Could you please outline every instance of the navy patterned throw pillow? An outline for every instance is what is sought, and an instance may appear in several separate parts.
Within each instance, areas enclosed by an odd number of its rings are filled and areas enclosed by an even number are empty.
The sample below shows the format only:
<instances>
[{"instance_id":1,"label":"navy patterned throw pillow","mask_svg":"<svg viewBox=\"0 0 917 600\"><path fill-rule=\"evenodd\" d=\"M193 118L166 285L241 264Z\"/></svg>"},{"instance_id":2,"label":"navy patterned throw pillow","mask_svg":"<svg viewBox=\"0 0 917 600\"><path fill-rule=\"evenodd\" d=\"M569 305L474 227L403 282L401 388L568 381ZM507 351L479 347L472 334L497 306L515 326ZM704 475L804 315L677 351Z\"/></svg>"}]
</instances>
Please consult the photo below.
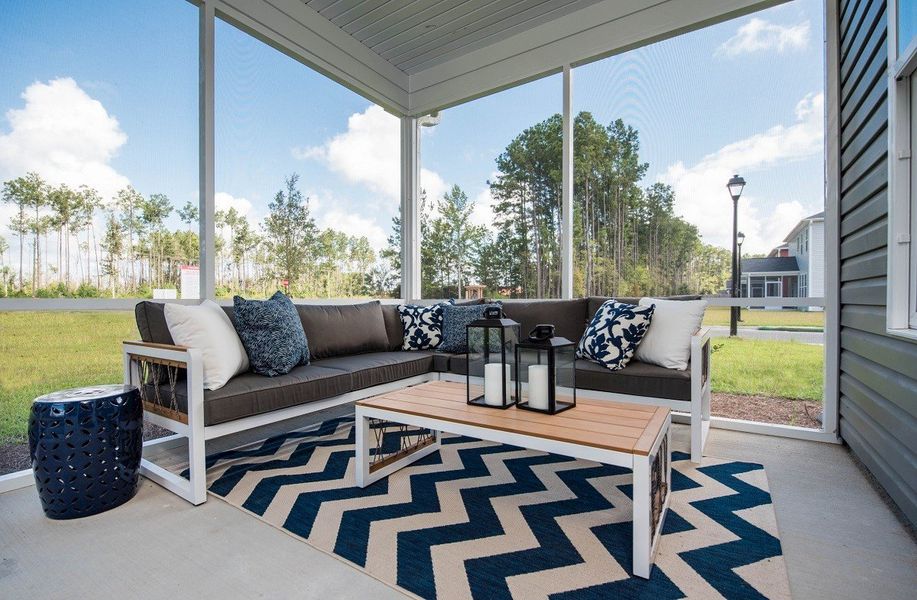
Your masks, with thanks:
<instances>
[{"instance_id":1,"label":"navy patterned throw pillow","mask_svg":"<svg viewBox=\"0 0 917 600\"><path fill-rule=\"evenodd\" d=\"M467 352L467 325L476 320L482 318L486 308L494 306L502 308L502 303L494 303L492 304L462 305L461 306L447 305L443 307L442 340L436 350L443 352L460 353ZM499 348L499 339L496 344Z\"/></svg>"},{"instance_id":2,"label":"navy patterned throw pillow","mask_svg":"<svg viewBox=\"0 0 917 600\"><path fill-rule=\"evenodd\" d=\"M440 345L442 338L443 310L445 306L454 304L454 299L449 301L428 306L412 305L398 305L397 309L401 318L403 330L403 345L402 349L410 351L432 349L436 348Z\"/></svg>"},{"instance_id":3,"label":"navy patterned throw pillow","mask_svg":"<svg viewBox=\"0 0 917 600\"><path fill-rule=\"evenodd\" d=\"M656 305L642 306L620 303L612 299L603 303L596 313L587 327L577 347L577 357L592 360L612 370L621 370L627 365L649 327Z\"/></svg>"},{"instance_id":4,"label":"navy patterned throw pillow","mask_svg":"<svg viewBox=\"0 0 917 600\"><path fill-rule=\"evenodd\" d=\"M307 339L297 311L291 300L279 290L270 299L262 301L247 300L239 296L234 296L234 324L249 357L251 369L255 373L271 377L288 373L296 366L309 364L310 357Z\"/></svg>"}]
</instances>

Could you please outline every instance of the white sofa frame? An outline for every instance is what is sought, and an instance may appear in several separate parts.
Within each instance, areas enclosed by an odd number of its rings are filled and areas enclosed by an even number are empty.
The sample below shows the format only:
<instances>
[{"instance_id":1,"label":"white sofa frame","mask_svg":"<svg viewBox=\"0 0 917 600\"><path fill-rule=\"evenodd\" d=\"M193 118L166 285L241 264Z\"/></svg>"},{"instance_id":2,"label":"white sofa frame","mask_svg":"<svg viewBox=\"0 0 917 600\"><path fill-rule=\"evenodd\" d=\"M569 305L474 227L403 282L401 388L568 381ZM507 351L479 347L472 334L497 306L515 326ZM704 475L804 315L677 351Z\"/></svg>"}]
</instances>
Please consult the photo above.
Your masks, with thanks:
<instances>
[{"instance_id":1,"label":"white sofa frame","mask_svg":"<svg viewBox=\"0 0 917 600\"><path fill-rule=\"evenodd\" d=\"M186 423L181 420L185 413L174 417L146 403L144 407L144 420L177 434L165 439L170 440L187 439L189 479L185 478L145 458L141 460L141 474L194 505L202 504L207 498L206 469L206 445L207 441L319 411L428 381L446 380L465 382L465 376L434 372L358 390L321 400L209 426L204 423L204 399L202 361L200 350L180 346L127 340L123 343L124 383L130 385L140 385L140 376L136 359L146 358L169 362L185 369L188 400ZM691 461L697 464L701 462L710 424L710 330L705 328L696 332L691 341L691 392L690 411L684 413L686 401L596 391L577 388L578 397L662 406L674 410L673 422L689 422L691 429ZM160 444L163 440L153 440L143 444L147 448Z\"/></svg>"}]
</instances>

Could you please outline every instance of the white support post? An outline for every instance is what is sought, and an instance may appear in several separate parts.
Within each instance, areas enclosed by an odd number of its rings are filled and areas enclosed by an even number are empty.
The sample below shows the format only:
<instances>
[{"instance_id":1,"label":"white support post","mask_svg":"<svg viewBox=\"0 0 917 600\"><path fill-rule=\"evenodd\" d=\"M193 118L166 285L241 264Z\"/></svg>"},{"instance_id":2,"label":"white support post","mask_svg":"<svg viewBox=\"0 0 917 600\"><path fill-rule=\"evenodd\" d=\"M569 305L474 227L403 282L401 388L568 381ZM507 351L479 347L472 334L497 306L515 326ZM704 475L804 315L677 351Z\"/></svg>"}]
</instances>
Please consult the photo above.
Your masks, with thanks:
<instances>
[{"instance_id":1,"label":"white support post","mask_svg":"<svg viewBox=\"0 0 917 600\"><path fill-rule=\"evenodd\" d=\"M215 138L214 134L215 88L214 70L215 36L215 12L213 0L203 0L200 9L199 38L199 238L200 295L202 299L213 299L215 295L215 171L214 150Z\"/></svg>"},{"instance_id":2,"label":"white support post","mask_svg":"<svg viewBox=\"0 0 917 600\"><path fill-rule=\"evenodd\" d=\"M419 127L416 117L401 117L401 230L402 252L401 295L405 300L417 299L421 298L421 259L420 246L421 242L420 213L419 150Z\"/></svg>"},{"instance_id":3,"label":"white support post","mask_svg":"<svg viewBox=\"0 0 917 600\"><path fill-rule=\"evenodd\" d=\"M573 125L572 68L566 64L563 68L563 132L562 155L562 226L560 239L561 247L561 290L562 298L569 299L573 298L573 196L573 150Z\"/></svg>"},{"instance_id":4,"label":"white support post","mask_svg":"<svg viewBox=\"0 0 917 600\"><path fill-rule=\"evenodd\" d=\"M826 42L826 142L825 179L826 183L825 214L825 277L824 388L822 425L825 432L838 438L839 403L840 321L840 174L840 54L839 43L840 9L838 0L827 0L825 4Z\"/></svg>"}]
</instances>

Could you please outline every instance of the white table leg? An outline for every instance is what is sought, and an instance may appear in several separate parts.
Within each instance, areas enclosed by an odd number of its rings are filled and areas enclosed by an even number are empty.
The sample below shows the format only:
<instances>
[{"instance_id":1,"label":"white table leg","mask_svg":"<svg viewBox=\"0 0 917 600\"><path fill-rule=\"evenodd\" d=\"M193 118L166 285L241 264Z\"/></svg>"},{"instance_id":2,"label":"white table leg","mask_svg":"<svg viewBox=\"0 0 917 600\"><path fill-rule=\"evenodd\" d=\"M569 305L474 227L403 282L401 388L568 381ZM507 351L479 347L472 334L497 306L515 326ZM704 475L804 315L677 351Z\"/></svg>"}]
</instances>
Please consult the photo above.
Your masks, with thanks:
<instances>
[{"instance_id":1,"label":"white table leg","mask_svg":"<svg viewBox=\"0 0 917 600\"><path fill-rule=\"evenodd\" d=\"M635 455L633 470L633 568L633 575L648 579L652 568L651 553L652 534L651 527L651 492L650 469L650 457Z\"/></svg>"},{"instance_id":2,"label":"white table leg","mask_svg":"<svg viewBox=\"0 0 917 600\"><path fill-rule=\"evenodd\" d=\"M634 455L633 471L633 575L649 579L668 508L671 491L671 420L669 416L662 432L657 439L649 456ZM661 500L661 509L658 521L654 524L653 520L652 469L657 456L663 461L660 468L665 495Z\"/></svg>"},{"instance_id":3,"label":"white table leg","mask_svg":"<svg viewBox=\"0 0 917 600\"><path fill-rule=\"evenodd\" d=\"M358 487L363 488L371 483L369 471L370 459L370 420L365 415L360 406L357 406L355 413L355 430L356 446L355 450L356 472L356 483Z\"/></svg>"}]
</instances>

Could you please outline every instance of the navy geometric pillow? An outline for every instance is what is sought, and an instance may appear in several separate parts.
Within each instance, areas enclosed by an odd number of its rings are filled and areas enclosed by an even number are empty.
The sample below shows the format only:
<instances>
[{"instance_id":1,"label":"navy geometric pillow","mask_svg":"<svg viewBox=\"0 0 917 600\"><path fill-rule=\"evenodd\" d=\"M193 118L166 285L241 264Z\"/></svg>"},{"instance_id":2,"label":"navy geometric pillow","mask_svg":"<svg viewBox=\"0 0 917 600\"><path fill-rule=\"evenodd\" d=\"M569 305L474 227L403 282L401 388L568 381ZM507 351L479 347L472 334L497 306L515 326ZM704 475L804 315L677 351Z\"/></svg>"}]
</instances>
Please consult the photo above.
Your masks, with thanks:
<instances>
[{"instance_id":1,"label":"navy geometric pillow","mask_svg":"<svg viewBox=\"0 0 917 600\"><path fill-rule=\"evenodd\" d=\"M621 370L627 365L649 327L656 305L640 306L616 302L612 299L605 302L597 311L584 333L577 347L576 355L580 358L588 359L601 364L611 370Z\"/></svg>"},{"instance_id":2,"label":"navy geometric pillow","mask_svg":"<svg viewBox=\"0 0 917 600\"><path fill-rule=\"evenodd\" d=\"M410 351L432 349L438 347L442 338L443 310L444 306L454 304L454 299L449 301L428 306L412 305L398 305L397 309L401 317L403 332L403 344L402 349Z\"/></svg>"},{"instance_id":3,"label":"navy geometric pillow","mask_svg":"<svg viewBox=\"0 0 917 600\"><path fill-rule=\"evenodd\" d=\"M255 373L271 377L288 373L296 366L309 364L310 358L308 343L298 312L290 299L279 290L270 299L262 301L247 300L239 296L234 296L234 323L238 334L249 357L251 369Z\"/></svg>"},{"instance_id":4,"label":"navy geometric pillow","mask_svg":"<svg viewBox=\"0 0 917 600\"><path fill-rule=\"evenodd\" d=\"M446 305L443 309L442 340L437 349L441 352L462 353L467 352L467 326L472 322L483 317L484 310L489 307L502 307L502 302L490 304L464 305L460 306ZM499 339L496 345L499 349Z\"/></svg>"}]
</instances>

